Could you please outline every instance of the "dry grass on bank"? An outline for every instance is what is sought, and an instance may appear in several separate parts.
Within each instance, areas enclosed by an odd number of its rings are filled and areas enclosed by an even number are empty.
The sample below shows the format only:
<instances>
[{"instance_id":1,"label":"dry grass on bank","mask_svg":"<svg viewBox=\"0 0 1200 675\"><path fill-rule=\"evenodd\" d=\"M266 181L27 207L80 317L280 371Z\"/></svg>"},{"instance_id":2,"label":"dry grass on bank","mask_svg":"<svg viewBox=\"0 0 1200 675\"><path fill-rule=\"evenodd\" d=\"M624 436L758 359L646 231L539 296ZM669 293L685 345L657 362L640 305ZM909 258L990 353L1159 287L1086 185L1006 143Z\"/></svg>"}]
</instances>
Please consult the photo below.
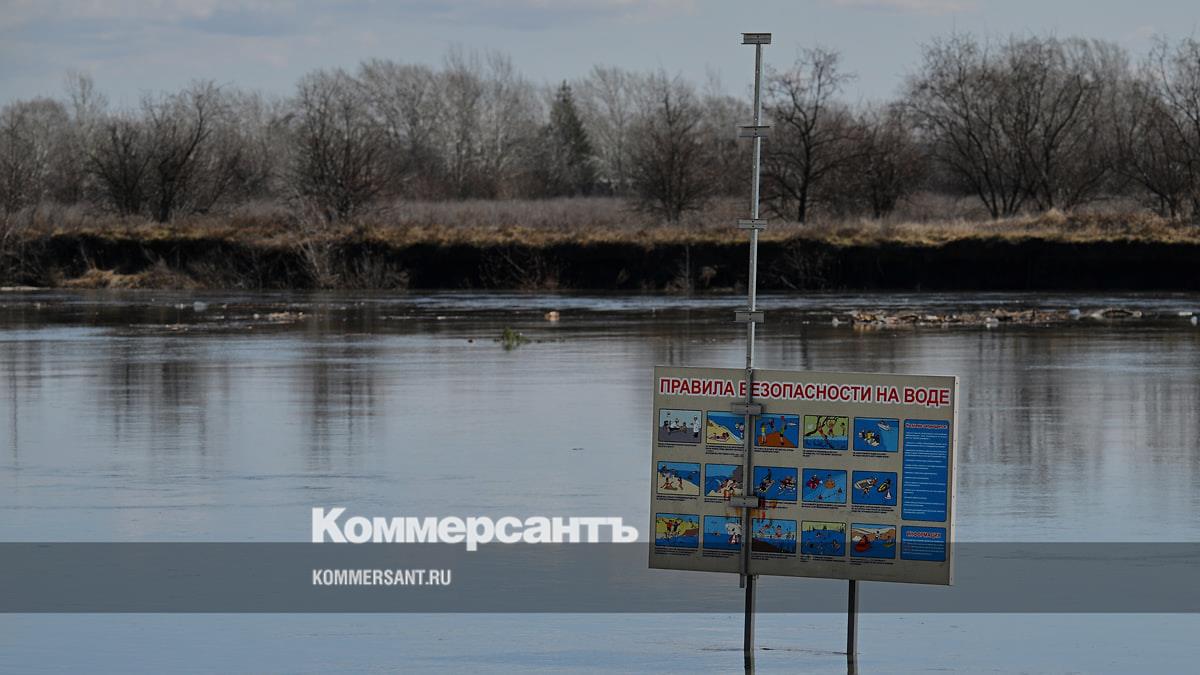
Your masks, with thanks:
<instances>
[{"instance_id":1,"label":"dry grass on bank","mask_svg":"<svg viewBox=\"0 0 1200 675\"><path fill-rule=\"evenodd\" d=\"M292 248L310 240L355 238L398 247L419 244L489 246L618 243L635 243L649 247L666 244L742 243L747 235L733 226L737 219L746 217L746 205L739 200L721 200L677 223L664 223L632 209L627 201L614 198L577 198L573 199L439 202L399 202L343 223L329 224L278 205L256 204L224 214L186 216L168 224L98 213L82 207L43 207L9 217L3 236L35 239L59 233L141 241L212 238L273 248ZM909 212L878 220L864 218L838 219L828 218L806 224L773 220L762 240L773 241L801 238L836 246L892 244L935 246L958 241L980 239L1011 241L1034 239L1059 242L1107 242L1200 243L1200 226L1162 218L1144 211L1102 211L1074 214L1052 212L999 220L980 219L960 212L956 217L917 220Z\"/></svg>"},{"instance_id":2,"label":"dry grass on bank","mask_svg":"<svg viewBox=\"0 0 1200 675\"><path fill-rule=\"evenodd\" d=\"M64 288L148 289L194 290L200 287L197 281L182 272L170 268L161 261L143 271L132 274L122 274L115 271L90 268L83 274L76 278L57 281L55 285Z\"/></svg>"}]
</instances>

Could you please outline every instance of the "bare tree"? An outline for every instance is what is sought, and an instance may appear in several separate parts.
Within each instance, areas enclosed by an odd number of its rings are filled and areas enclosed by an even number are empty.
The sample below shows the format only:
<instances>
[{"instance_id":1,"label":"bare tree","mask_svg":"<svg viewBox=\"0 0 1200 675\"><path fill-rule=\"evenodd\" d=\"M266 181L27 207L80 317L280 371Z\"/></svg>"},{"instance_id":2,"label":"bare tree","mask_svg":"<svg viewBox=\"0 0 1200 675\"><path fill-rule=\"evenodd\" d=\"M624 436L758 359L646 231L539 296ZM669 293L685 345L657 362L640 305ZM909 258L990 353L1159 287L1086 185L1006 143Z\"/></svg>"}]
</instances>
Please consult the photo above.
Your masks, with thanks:
<instances>
[{"instance_id":1,"label":"bare tree","mask_svg":"<svg viewBox=\"0 0 1200 675\"><path fill-rule=\"evenodd\" d=\"M511 194L527 159L540 124L539 102L533 86L518 74L508 57L496 52L466 52L456 48L447 54L441 77L444 96L447 176L450 194L462 198L492 198Z\"/></svg>"},{"instance_id":2,"label":"bare tree","mask_svg":"<svg viewBox=\"0 0 1200 675\"><path fill-rule=\"evenodd\" d=\"M219 115L221 102L218 88L212 82L198 82L182 92L159 98L148 98L143 101L143 110L150 151L152 155L149 170L151 214L158 222L166 222L193 197L193 190L202 178L199 174Z\"/></svg>"},{"instance_id":3,"label":"bare tree","mask_svg":"<svg viewBox=\"0 0 1200 675\"><path fill-rule=\"evenodd\" d=\"M670 221L678 221L684 212L700 208L712 195L714 183L710 149L702 133L702 112L692 87L677 76L672 78L661 72L647 79L642 111L632 133L631 178L636 207L644 211L657 214Z\"/></svg>"},{"instance_id":4,"label":"bare tree","mask_svg":"<svg viewBox=\"0 0 1200 675\"><path fill-rule=\"evenodd\" d=\"M739 124L748 124L753 116L749 105L744 100L725 94L717 73L710 70L702 96L703 132L711 148L712 161L716 182L713 189L721 195L744 195L750 179L752 144L738 140L736 129Z\"/></svg>"},{"instance_id":5,"label":"bare tree","mask_svg":"<svg viewBox=\"0 0 1200 675\"><path fill-rule=\"evenodd\" d=\"M63 147L69 119L65 109L59 102L44 97L27 101L21 101L5 106L0 112L0 208L6 213L14 212L25 206L38 204L53 191L58 183L57 169L64 163Z\"/></svg>"},{"instance_id":6,"label":"bare tree","mask_svg":"<svg viewBox=\"0 0 1200 675\"><path fill-rule=\"evenodd\" d=\"M264 100L261 95L233 90L214 91L207 137L198 149L186 187L177 200L175 209L192 212L209 212L266 195L285 155L283 114L281 102Z\"/></svg>"},{"instance_id":7,"label":"bare tree","mask_svg":"<svg viewBox=\"0 0 1200 675\"><path fill-rule=\"evenodd\" d=\"M300 81L294 101L294 132L295 153L291 175L294 192L315 206L329 220L347 217L362 209L380 194L387 182L381 155L385 147L382 131L368 116L364 91L358 82L343 70L317 72L306 76Z\"/></svg>"},{"instance_id":8,"label":"bare tree","mask_svg":"<svg viewBox=\"0 0 1200 675\"><path fill-rule=\"evenodd\" d=\"M153 156L145 126L138 118L127 112L108 115L97 127L94 138L87 145L89 171L95 181L103 203L124 215L140 214L149 201L149 173Z\"/></svg>"},{"instance_id":9,"label":"bare tree","mask_svg":"<svg viewBox=\"0 0 1200 675\"><path fill-rule=\"evenodd\" d=\"M595 66L589 75L581 80L576 87L579 96L580 112L587 132L594 145L599 165L598 178L610 194L625 194L630 190L631 143L630 139L637 112L634 92L639 86L639 77L615 67Z\"/></svg>"},{"instance_id":10,"label":"bare tree","mask_svg":"<svg viewBox=\"0 0 1200 675\"><path fill-rule=\"evenodd\" d=\"M794 213L798 222L806 222L813 201L822 183L850 160L854 128L849 110L835 100L849 76L840 71L838 53L821 48L803 50L791 69L783 72L769 71L766 80L766 115L773 125L771 140L765 145L763 164L763 195L772 210L783 217Z\"/></svg>"},{"instance_id":11,"label":"bare tree","mask_svg":"<svg viewBox=\"0 0 1200 675\"><path fill-rule=\"evenodd\" d=\"M884 217L895 209L899 201L912 193L920 184L926 174L926 162L916 138L910 116L902 105L868 106L857 115L853 149L848 155L852 158L831 181L839 188L830 192L858 208L864 208L876 218Z\"/></svg>"},{"instance_id":12,"label":"bare tree","mask_svg":"<svg viewBox=\"0 0 1200 675\"><path fill-rule=\"evenodd\" d=\"M1023 152L1006 137L1003 119L1005 113L1004 82L997 73L987 47L968 37L956 35L946 40L936 40L924 48L923 59L918 71L908 82L906 100L926 135L929 147L936 161L968 191L979 197L993 218L1014 214L1023 206L1028 193L1023 174Z\"/></svg>"},{"instance_id":13,"label":"bare tree","mask_svg":"<svg viewBox=\"0 0 1200 675\"><path fill-rule=\"evenodd\" d=\"M1104 152L1111 82L1127 68L1127 60L1121 48L1108 43L1075 39L1039 38L1012 39L998 47L980 43L968 36L957 35L926 46L920 70L908 83L906 102L917 116L937 162L969 191L977 195L994 218L1015 214L1028 203L1040 209L1071 208L1091 200L1105 187L1114 167Z\"/></svg>"},{"instance_id":14,"label":"bare tree","mask_svg":"<svg viewBox=\"0 0 1200 675\"><path fill-rule=\"evenodd\" d=\"M226 101L214 132L209 162L212 168L204 172L209 177L201 204L208 210L222 203L230 203L283 194L284 190L279 184L287 162L289 149L287 101L276 98L267 98L257 92L226 91Z\"/></svg>"},{"instance_id":15,"label":"bare tree","mask_svg":"<svg viewBox=\"0 0 1200 675\"><path fill-rule=\"evenodd\" d=\"M1158 95L1150 74L1128 78L1120 85L1121 93L1113 98L1112 132L1112 151L1117 172L1132 183L1149 198L1153 208L1161 215L1173 218L1187 214L1191 196L1198 183L1189 155L1187 143L1180 140L1181 127L1177 125L1170 109Z\"/></svg>"},{"instance_id":16,"label":"bare tree","mask_svg":"<svg viewBox=\"0 0 1200 675\"><path fill-rule=\"evenodd\" d=\"M487 180L483 185L480 197L511 197L524 169L528 166L528 158L535 155L536 138L544 113L534 87L517 72L508 56L494 51L486 54L485 86L482 112L481 167Z\"/></svg>"},{"instance_id":17,"label":"bare tree","mask_svg":"<svg viewBox=\"0 0 1200 675\"><path fill-rule=\"evenodd\" d=\"M90 75L77 71L69 71L65 79L65 91L72 118L77 126L88 127L97 124L102 118L108 107L108 102L106 97L96 90L94 81Z\"/></svg>"},{"instance_id":18,"label":"bare tree","mask_svg":"<svg viewBox=\"0 0 1200 675\"><path fill-rule=\"evenodd\" d=\"M98 131L105 119L108 108L107 98L96 90L94 82L90 76L77 71L67 73L65 80L66 105L70 118L70 123L64 137L66 154L61 185L57 187L55 197L61 203L72 203L97 199L97 189L88 159L92 152L92 145L99 137Z\"/></svg>"},{"instance_id":19,"label":"bare tree","mask_svg":"<svg viewBox=\"0 0 1200 675\"><path fill-rule=\"evenodd\" d=\"M445 99L446 122L444 129L446 148L444 152L450 195L465 199L476 193L478 184L482 180L481 160L483 151L481 145L483 108L486 89L482 74L482 66L477 54L469 55L458 49L452 49L446 56L445 63L441 76L441 85Z\"/></svg>"},{"instance_id":20,"label":"bare tree","mask_svg":"<svg viewBox=\"0 0 1200 675\"><path fill-rule=\"evenodd\" d=\"M75 97L73 134L69 134L74 152L83 153L91 188L100 202L124 215L145 214L160 222L167 222L180 213L203 212L260 194L283 149L279 143L264 144L265 125L279 122L263 120L264 105L260 96L221 90L210 82L198 82L177 93L145 97L138 110L105 114Z\"/></svg>"},{"instance_id":21,"label":"bare tree","mask_svg":"<svg viewBox=\"0 0 1200 675\"><path fill-rule=\"evenodd\" d=\"M1111 163L1100 154L1106 80L1114 69L1124 69L1124 56L1120 49L1106 43L1050 38L1029 38L1011 41L1001 50L1001 57L995 67L1002 113L998 118L1004 135L1020 153L1021 174L1028 196L1039 209L1070 208L1089 200L1103 184L1112 168Z\"/></svg>"},{"instance_id":22,"label":"bare tree","mask_svg":"<svg viewBox=\"0 0 1200 675\"><path fill-rule=\"evenodd\" d=\"M1145 67L1146 78L1151 90L1161 103L1162 111L1155 121L1184 155L1177 169L1187 175L1190 185L1186 191L1192 213L1200 213L1200 42L1193 38L1187 38L1172 46L1164 39L1159 39L1151 51Z\"/></svg>"},{"instance_id":23,"label":"bare tree","mask_svg":"<svg viewBox=\"0 0 1200 675\"><path fill-rule=\"evenodd\" d=\"M389 150L384 160L392 165L390 172L393 179L402 182L397 188L411 196L432 191L434 183L442 178L444 171L442 154L436 140L443 132L441 128L443 103L439 88L438 76L429 66L401 64L390 61L373 60L361 64L358 76L366 90L370 113L376 125L381 126Z\"/></svg>"}]
</instances>

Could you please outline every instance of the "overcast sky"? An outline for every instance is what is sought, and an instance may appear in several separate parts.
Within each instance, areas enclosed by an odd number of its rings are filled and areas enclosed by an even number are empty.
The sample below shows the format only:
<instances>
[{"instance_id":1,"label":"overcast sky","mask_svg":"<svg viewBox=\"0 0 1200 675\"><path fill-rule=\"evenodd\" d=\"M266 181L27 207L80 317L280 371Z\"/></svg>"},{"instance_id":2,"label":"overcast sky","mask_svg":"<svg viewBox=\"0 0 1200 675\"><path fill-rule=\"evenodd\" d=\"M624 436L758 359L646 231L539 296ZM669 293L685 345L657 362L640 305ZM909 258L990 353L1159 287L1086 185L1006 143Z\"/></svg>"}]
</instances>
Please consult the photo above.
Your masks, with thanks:
<instances>
[{"instance_id":1,"label":"overcast sky","mask_svg":"<svg viewBox=\"0 0 1200 675\"><path fill-rule=\"evenodd\" d=\"M197 77L286 95L302 73L320 67L350 67L369 57L437 64L451 44L505 51L526 76L539 83L583 76L594 63L644 70L662 68L702 82L709 71L717 72L730 93L744 93L752 76L752 48L739 46L739 31L772 31L776 42L766 51L768 63L782 66L794 59L798 47L818 44L842 51L847 68L858 75L849 96L866 99L890 97L917 59L921 42L955 30L983 35L1032 34L1078 35L1111 40L1142 53L1155 33L1177 38L1196 34L1200 13L1196 0L772 0L738 2L709 0L83 0L0 0L0 103L38 95L60 95L65 74L71 70L87 71L116 103L134 103L142 92L176 88Z\"/></svg>"}]
</instances>

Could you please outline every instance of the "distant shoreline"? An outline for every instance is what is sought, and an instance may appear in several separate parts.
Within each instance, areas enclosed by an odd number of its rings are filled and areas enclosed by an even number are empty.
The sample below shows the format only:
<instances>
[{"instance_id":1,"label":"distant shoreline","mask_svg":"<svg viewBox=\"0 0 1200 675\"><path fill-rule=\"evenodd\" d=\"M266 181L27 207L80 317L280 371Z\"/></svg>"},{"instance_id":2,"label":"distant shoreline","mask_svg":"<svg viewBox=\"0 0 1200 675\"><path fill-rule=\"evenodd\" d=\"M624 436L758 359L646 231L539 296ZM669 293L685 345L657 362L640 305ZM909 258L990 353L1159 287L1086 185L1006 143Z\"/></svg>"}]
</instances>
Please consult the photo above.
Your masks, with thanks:
<instances>
[{"instance_id":1,"label":"distant shoreline","mask_svg":"<svg viewBox=\"0 0 1200 675\"><path fill-rule=\"evenodd\" d=\"M411 224L345 224L300 231L294 226L259 223L248 225L212 217L198 222L173 225L107 223L59 228L39 226L11 232L0 252L0 285L75 288L276 289L555 290L666 292L686 290L689 275L694 292L739 290L745 280L747 261L746 235L732 227L701 225L524 227L507 225L422 227ZM1133 224L1116 216L1069 219L1060 215L1008 221L881 225L870 222L811 226L787 225L764 233L760 249L759 284L763 291L812 290L974 291L978 290L1113 291L1200 291L1200 226L1161 222Z\"/></svg>"}]
</instances>

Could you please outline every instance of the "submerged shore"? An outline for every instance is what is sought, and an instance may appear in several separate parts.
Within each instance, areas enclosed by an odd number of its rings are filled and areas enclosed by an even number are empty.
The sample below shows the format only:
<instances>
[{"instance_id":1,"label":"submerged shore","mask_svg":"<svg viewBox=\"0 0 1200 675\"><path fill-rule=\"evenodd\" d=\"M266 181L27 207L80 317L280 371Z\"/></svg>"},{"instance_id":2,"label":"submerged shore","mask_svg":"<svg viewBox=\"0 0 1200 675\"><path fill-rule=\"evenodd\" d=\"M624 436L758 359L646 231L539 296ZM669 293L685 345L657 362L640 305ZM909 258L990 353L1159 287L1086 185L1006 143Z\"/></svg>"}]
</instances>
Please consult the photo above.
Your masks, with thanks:
<instances>
[{"instance_id":1,"label":"submerged shore","mask_svg":"<svg viewBox=\"0 0 1200 675\"><path fill-rule=\"evenodd\" d=\"M460 289L684 291L738 290L745 280L747 263L746 235L732 228L672 226L614 228L493 226L489 228L349 225L303 230L282 226L205 224L162 226L142 223L88 227L30 229L10 234L0 255L0 284L42 287L221 289ZM766 231L759 248L759 283L762 290L1200 290L1200 226L1186 225L1135 226L1120 222L1040 219L1016 222L890 226L786 227Z\"/></svg>"}]
</instances>

